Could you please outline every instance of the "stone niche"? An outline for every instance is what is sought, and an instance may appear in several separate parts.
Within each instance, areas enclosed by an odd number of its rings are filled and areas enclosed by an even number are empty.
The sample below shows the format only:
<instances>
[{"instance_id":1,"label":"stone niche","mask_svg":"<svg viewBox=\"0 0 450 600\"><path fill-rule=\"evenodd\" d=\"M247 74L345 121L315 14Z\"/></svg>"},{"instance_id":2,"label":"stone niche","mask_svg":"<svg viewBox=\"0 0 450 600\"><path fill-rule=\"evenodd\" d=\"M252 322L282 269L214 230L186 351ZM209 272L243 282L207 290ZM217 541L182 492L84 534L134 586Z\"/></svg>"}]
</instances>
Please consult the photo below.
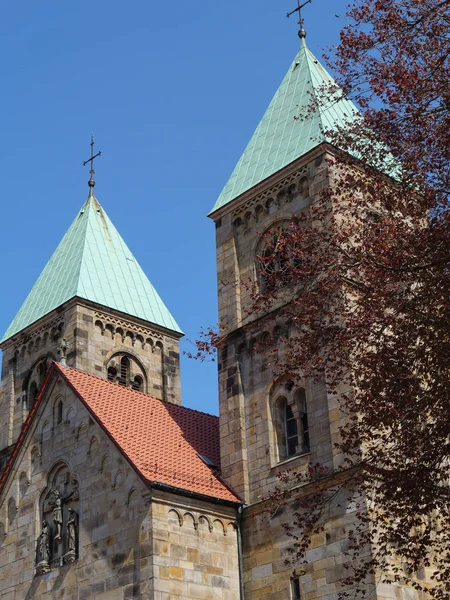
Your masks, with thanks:
<instances>
[{"instance_id":1,"label":"stone niche","mask_svg":"<svg viewBox=\"0 0 450 600\"><path fill-rule=\"evenodd\" d=\"M47 484L41 495L39 506L39 519L38 536L36 542L36 574L40 575L52 569L75 562L78 557L78 551L79 545L78 541L79 497L79 485L77 477L72 473L66 463L60 462L51 469L47 480Z\"/></svg>"}]
</instances>

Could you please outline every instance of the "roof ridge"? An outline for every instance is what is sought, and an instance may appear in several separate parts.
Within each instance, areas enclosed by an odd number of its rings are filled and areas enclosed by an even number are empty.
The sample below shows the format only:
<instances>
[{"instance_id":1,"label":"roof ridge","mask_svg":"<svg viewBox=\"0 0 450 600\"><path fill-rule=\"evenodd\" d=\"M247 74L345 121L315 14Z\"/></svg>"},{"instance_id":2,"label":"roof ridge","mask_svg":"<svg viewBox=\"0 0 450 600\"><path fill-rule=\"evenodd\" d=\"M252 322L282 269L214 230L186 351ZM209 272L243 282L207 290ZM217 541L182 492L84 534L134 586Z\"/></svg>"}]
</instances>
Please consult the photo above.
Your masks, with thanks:
<instances>
[{"instance_id":1,"label":"roof ridge","mask_svg":"<svg viewBox=\"0 0 450 600\"><path fill-rule=\"evenodd\" d=\"M310 82L310 86L316 102L320 102L320 101L314 80L312 70L312 66L310 61L314 59L318 62L316 58L307 46L306 41L303 39L302 47L305 51L306 62L309 75ZM325 125L324 124L322 110L316 108L316 113L318 113L321 129L321 134L324 138Z\"/></svg>"},{"instance_id":2,"label":"roof ridge","mask_svg":"<svg viewBox=\"0 0 450 600\"><path fill-rule=\"evenodd\" d=\"M129 388L124 388L131 393L153 399L166 405L194 413L200 414L217 420L220 418L216 415L188 407L176 404L167 400L161 399L151 394ZM74 367L66 366L65 367L55 361L51 361L63 375L65 370L69 370L74 371L86 376L102 382L102 383L123 388L124 387L117 383L106 380L96 375L91 374Z\"/></svg>"},{"instance_id":3,"label":"roof ridge","mask_svg":"<svg viewBox=\"0 0 450 600\"><path fill-rule=\"evenodd\" d=\"M83 241L83 246L81 250L81 259L78 266L77 279L77 289L76 287L77 296L79 296L80 279L82 266L87 242L87 230L89 222L89 216L87 213L86 218L86 230ZM92 203L91 199L96 197L93 194L93 190L94 189L90 188L89 195L86 201L80 210L80 215L83 215L83 210L85 206L88 211L92 209Z\"/></svg>"}]
</instances>

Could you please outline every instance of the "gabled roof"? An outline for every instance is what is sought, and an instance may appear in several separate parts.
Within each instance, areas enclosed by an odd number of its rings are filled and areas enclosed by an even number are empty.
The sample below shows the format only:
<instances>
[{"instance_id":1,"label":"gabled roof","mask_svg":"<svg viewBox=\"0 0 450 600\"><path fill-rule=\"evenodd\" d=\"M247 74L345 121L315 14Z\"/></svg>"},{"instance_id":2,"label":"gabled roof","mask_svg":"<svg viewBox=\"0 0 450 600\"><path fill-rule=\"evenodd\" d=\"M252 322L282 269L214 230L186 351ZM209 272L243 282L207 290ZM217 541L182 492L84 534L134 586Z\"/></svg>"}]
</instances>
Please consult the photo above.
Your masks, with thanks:
<instances>
[{"instance_id":1,"label":"gabled roof","mask_svg":"<svg viewBox=\"0 0 450 600\"><path fill-rule=\"evenodd\" d=\"M181 334L181 330L102 207L92 193L91 193L51 257L2 339L4 341L74 297L89 300L103 306L131 315Z\"/></svg>"},{"instance_id":2,"label":"gabled roof","mask_svg":"<svg viewBox=\"0 0 450 600\"><path fill-rule=\"evenodd\" d=\"M254 186L266 179L305 154L326 140L323 132L345 124L357 110L353 103L342 97L338 102L323 103L315 112L304 119L313 98L319 100L321 89L329 84L336 85L333 79L307 47L304 37L301 42L301 47L230 177L213 208L211 214Z\"/></svg>"},{"instance_id":3,"label":"gabled roof","mask_svg":"<svg viewBox=\"0 0 450 600\"><path fill-rule=\"evenodd\" d=\"M51 373L59 373L140 475L149 483L158 483L216 499L239 503L239 499L221 479L217 472L207 465L201 456L207 457L214 464L220 467L219 422L217 417L156 399L152 396L104 380L72 368L64 367L57 363L53 363L27 420L0 482L1 487L12 467L21 445L37 411L37 406L42 400L51 379Z\"/></svg>"}]
</instances>

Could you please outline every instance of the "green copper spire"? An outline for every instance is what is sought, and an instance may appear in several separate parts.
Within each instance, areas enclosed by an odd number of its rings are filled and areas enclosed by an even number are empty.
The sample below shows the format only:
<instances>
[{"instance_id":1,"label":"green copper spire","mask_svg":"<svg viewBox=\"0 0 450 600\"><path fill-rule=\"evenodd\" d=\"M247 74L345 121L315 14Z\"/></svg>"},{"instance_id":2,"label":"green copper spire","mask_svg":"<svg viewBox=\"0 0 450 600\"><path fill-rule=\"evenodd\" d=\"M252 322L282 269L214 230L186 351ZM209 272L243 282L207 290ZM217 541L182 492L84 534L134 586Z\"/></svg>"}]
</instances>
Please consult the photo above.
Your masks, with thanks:
<instances>
[{"instance_id":1,"label":"green copper spire","mask_svg":"<svg viewBox=\"0 0 450 600\"><path fill-rule=\"evenodd\" d=\"M313 98L319 99L321 90L324 86L335 83L331 76L308 49L305 41L306 33L302 27L299 33L301 47L288 71L213 208L210 214L223 206L305 154L325 140L324 131L333 129L337 125L343 125L358 111L353 103L343 97L338 101L322 106L306 119L303 118Z\"/></svg>"},{"instance_id":2,"label":"green copper spire","mask_svg":"<svg viewBox=\"0 0 450 600\"><path fill-rule=\"evenodd\" d=\"M88 198L56 249L3 337L4 341L71 299L77 297L91 301L103 306L131 315L181 334L180 329L120 235L93 194L93 185Z\"/></svg>"}]
</instances>

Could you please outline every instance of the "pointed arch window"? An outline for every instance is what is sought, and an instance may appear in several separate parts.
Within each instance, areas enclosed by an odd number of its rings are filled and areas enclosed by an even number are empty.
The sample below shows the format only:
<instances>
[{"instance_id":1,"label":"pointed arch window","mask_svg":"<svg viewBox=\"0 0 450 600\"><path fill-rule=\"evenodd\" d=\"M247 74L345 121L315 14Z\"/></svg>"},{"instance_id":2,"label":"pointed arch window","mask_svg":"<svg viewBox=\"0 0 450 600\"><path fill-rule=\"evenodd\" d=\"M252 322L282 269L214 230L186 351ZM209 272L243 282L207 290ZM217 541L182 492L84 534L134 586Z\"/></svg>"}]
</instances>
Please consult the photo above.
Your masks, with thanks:
<instances>
[{"instance_id":1,"label":"pointed arch window","mask_svg":"<svg viewBox=\"0 0 450 600\"><path fill-rule=\"evenodd\" d=\"M56 409L56 424L58 425L62 423L63 419L63 403L61 399L57 404Z\"/></svg>"}]
</instances>

